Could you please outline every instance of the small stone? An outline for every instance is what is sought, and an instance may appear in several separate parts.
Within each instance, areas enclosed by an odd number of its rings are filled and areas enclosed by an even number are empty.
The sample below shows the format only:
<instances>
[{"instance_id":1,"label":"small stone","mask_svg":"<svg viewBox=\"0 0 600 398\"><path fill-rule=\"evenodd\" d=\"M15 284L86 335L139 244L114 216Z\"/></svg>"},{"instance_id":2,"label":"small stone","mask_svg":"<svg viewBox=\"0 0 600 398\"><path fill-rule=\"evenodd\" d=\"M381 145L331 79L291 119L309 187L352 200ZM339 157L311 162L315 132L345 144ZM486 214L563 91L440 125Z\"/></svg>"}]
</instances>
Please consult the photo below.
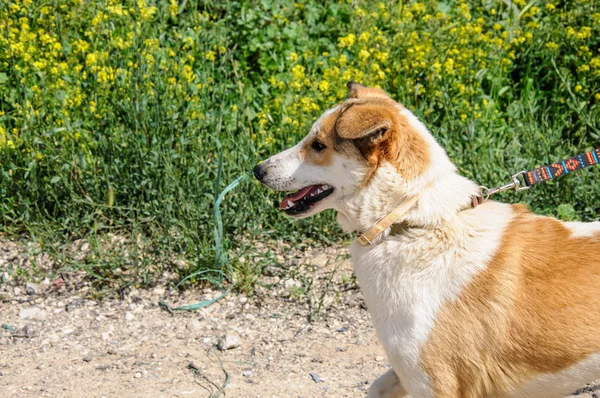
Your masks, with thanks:
<instances>
[{"instance_id":1,"label":"small stone","mask_svg":"<svg viewBox=\"0 0 600 398\"><path fill-rule=\"evenodd\" d=\"M137 372L134 377L137 379L140 379L142 376L143 375L139 372Z\"/></svg>"},{"instance_id":2,"label":"small stone","mask_svg":"<svg viewBox=\"0 0 600 398\"><path fill-rule=\"evenodd\" d=\"M135 315L134 314L130 312L126 312L125 316L125 320L128 321L133 321L135 319Z\"/></svg>"},{"instance_id":3,"label":"small stone","mask_svg":"<svg viewBox=\"0 0 600 398\"><path fill-rule=\"evenodd\" d=\"M25 290L28 295L36 295L40 294L42 290L40 286L40 285L34 283L28 282L26 284Z\"/></svg>"},{"instance_id":4,"label":"small stone","mask_svg":"<svg viewBox=\"0 0 600 398\"><path fill-rule=\"evenodd\" d=\"M310 373L309 373L314 382L317 383L323 382L323 381L319 376L317 373L312 372Z\"/></svg>"},{"instance_id":5,"label":"small stone","mask_svg":"<svg viewBox=\"0 0 600 398\"><path fill-rule=\"evenodd\" d=\"M39 335L39 331L38 327L32 324L27 324L21 329L19 334L24 337L29 338L31 338Z\"/></svg>"},{"instance_id":6,"label":"small stone","mask_svg":"<svg viewBox=\"0 0 600 398\"><path fill-rule=\"evenodd\" d=\"M337 346L336 351L340 352L344 352L345 351L343 347L338 347Z\"/></svg>"},{"instance_id":7,"label":"small stone","mask_svg":"<svg viewBox=\"0 0 600 398\"><path fill-rule=\"evenodd\" d=\"M15 296L19 296L21 293L21 289L17 287L14 287L14 288L13 292Z\"/></svg>"},{"instance_id":8,"label":"small stone","mask_svg":"<svg viewBox=\"0 0 600 398\"><path fill-rule=\"evenodd\" d=\"M173 261L173 263L177 269L178 269L181 271L185 271L189 269L189 265L186 261L179 259L177 259Z\"/></svg>"},{"instance_id":9,"label":"small stone","mask_svg":"<svg viewBox=\"0 0 600 398\"><path fill-rule=\"evenodd\" d=\"M376 362L381 362L385 360L385 357L381 356L376 356L375 359Z\"/></svg>"},{"instance_id":10,"label":"small stone","mask_svg":"<svg viewBox=\"0 0 600 398\"><path fill-rule=\"evenodd\" d=\"M192 332L196 332L202 329L202 325L200 321L196 319L193 319L187 323L186 328L188 331Z\"/></svg>"},{"instance_id":11,"label":"small stone","mask_svg":"<svg viewBox=\"0 0 600 398\"><path fill-rule=\"evenodd\" d=\"M240 340L238 336L234 334L230 333L226 333L219 341L217 346L219 350L224 351L231 349L236 348L240 346Z\"/></svg>"},{"instance_id":12,"label":"small stone","mask_svg":"<svg viewBox=\"0 0 600 398\"><path fill-rule=\"evenodd\" d=\"M66 308L67 312L72 312L77 309L83 306L84 302L84 300L80 298L76 298L71 301L71 302L67 304Z\"/></svg>"},{"instance_id":13,"label":"small stone","mask_svg":"<svg viewBox=\"0 0 600 398\"><path fill-rule=\"evenodd\" d=\"M32 307L30 308L25 308L20 310L19 313L19 317L22 319L28 319L44 321L46 316L46 313L38 307ZM17 289L16 287L15 290Z\"/></svg>"},{"instance_id":14,"label":"small stone","mask_svg":"<svg viewBox=\"0 0 600 398\"><path fill-rule=\"evenodd\" d=\"M294 279L286 279L284 283L284 287L287 289L291 289L295 287L299 288L302 286L301 282L298 281Z\"/></svg>"},{"instance_id":15,"label":"small stone","mask_svg":"<svg viewBox=\"0 0 600 398\"><path fill-rule=\"evenodd\" d=\"M93 358L89 355L86 355L83 359L84 362L90 362L92 359Z\"/></svg>"},{"instance_id":16,"label":"small stone","mask_svg":"<svg viewBox=\"0 0 600 398\"><path fill-rule=\"evenodd\" d=\"M243 296L241 296L240 298L239 296L239 301L241 304L245 304L248 300L247 297Z\"/></svg>"},{"instance_id":17,"label":"small stone","mask_svg":"<svg viewBox=\"0 0 600 398\"><path fill-rule=\"evenodd\" d=\"M11 279L9 274L7 273L9 272L4 272L1 274L0 281L1 282L4 284L8 283Z\"/></svg>"},{"instance_id":18,"label":"small stone","mask_svg":"<svg viewBox=\"0 0 600 398\"><path fill-rule=\"evenodd\" d=\"M53 333L47 336L50 341L55 343L59 341L60 339L60 338L57 334Z\"/></svg>"},{"instance_id":19,"label":"small stone","mask_svg":"<svg viewBox=\"0 0 600 398\"><path fill-rule=\"evenodd\" d=\"M243 371L242 375L247 378L251 377L253 375L253 371L249 369Z\"/></svg>"}]
</instances>

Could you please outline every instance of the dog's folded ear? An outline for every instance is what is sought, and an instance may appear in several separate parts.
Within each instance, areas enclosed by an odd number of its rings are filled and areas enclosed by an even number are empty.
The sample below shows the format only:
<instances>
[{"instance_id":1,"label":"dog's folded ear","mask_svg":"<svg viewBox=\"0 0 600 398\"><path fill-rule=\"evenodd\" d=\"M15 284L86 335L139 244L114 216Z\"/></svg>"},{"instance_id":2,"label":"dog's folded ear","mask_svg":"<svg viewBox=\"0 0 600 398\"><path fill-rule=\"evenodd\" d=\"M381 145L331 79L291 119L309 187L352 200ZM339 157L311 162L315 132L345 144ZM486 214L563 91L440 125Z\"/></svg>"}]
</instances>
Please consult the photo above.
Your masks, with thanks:
<instances>
[{"instance_id":1,"label":"dog's folded ear","mask_svg":"<svg viewBox=\"0 0 600 398\"><path fill-rule=\"evenodd\" d=\"M375 144L382 141L388 137L393 124L393 113L384 106L377 104L352 104L342 112L336 122L336 132L339 137L346 139L367 141L371 144Z\"/></svg>"}]
</instances>

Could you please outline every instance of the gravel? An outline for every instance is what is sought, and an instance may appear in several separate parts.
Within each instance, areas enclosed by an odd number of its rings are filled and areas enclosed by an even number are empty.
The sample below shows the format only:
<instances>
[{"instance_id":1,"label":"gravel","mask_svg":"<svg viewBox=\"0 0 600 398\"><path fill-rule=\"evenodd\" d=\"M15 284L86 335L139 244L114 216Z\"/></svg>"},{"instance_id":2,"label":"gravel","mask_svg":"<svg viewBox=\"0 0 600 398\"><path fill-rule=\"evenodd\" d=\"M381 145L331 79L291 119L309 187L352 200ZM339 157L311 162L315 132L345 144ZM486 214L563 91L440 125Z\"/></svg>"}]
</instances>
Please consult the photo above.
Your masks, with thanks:
<instances>
[{"instance_id":1,"label":"gravel","mask_svg":"<svg viewBox=\"0 0 600 398\"><path fill-rule=\"evenodd\" d=\"M293 250L282 242L276 270L280 275L263 277L257 285L255 296L230 294L215 304L195 312L166 312L157 302L164 299L173 307L213 298L218 292L207 288L170 291L169 285L159 285L147 290L132 288L117 297L98 300L97 292L87 284L84 273L63 273L51 280L38 283L45 291L28 295L26 283L15 274L15 264L23 260L14 246L0 240L0 356L0 395L14 397L97 397L205 396L223 386L229 374L230 379L224 391L230 397L366 397L368 385L389 369L385 355L377 340L359 290L347 278L352 269L340 248ZM581 390L578 398L600 393L599 385L591 385ZM298 287L298 281L310 294L288 294ZM53 267L48 263L42 263L41 268ZM332 283L327 281L335 268ZM192 362L196 370L188 368Z\"/></svg>"}]
</instances>

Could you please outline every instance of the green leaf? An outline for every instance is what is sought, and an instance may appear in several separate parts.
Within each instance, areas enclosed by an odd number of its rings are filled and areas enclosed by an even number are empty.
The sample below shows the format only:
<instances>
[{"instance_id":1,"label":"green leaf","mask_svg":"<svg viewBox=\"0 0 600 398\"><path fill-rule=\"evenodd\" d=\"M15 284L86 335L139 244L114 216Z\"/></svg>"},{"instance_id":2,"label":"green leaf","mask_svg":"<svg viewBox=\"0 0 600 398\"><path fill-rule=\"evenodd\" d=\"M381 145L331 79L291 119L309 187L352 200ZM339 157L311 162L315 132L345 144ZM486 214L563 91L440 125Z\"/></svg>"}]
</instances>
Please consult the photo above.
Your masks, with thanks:
<instances>
[{"instance_id":1,"label":"green leaf","mask_svg":"<svg viewBox=\"0 0 600 398\"><path fill-rule=\"evenodd\" d=\"M7 77L6 73L0 73L0 84L3 84L8 81L8 75Z\"/></svg>"},{"instance_id":2,"label":"green leaf","mask_svg":"<svg viewBox=\"0 0 600 398\"><path fill-rule=\"evenodd\" d=\"M579 221L580 219L576 211L572 205L570 204L562 204L558 206L557 210L557 214L559 218L565 221Z\"/></svg>"},{"instance_id":3,"label":"green leaf","mask_svg":"<svg viewBox=\"0 0 600 398\"><path fill-rule=\"evenodd\" d=\"M52 183L50 184L55 184L59 182L62 179L58 176L56 176L52 178L50 182Z\"/></svg>"}]
</instances>

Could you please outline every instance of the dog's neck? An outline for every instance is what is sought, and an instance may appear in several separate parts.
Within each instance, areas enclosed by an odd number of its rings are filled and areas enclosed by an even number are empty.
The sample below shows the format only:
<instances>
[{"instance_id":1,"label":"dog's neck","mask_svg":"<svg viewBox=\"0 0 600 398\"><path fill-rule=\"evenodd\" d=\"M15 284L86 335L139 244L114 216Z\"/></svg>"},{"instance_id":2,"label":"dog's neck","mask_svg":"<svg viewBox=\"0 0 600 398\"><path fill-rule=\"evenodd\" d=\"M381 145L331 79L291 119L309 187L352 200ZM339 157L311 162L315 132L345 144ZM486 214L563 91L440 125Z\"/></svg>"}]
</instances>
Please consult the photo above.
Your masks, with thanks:
<instances>
[{"instance_id":1,"label":"dog's neck","mask_svg":"<svg viewBox=\"0 0 600 398\"><path fill-rule=\"evenodd\" d=\"M405 223L411 226L426 227L435 227L453 220L458 212L469 207L472 202L472 196L479 194L479 187L473 182L457 174L456 168L449 159L444 150L435 140L418 119L410 114L411 125L425 137L431 154L431 162L429 167L422 175L407 181L403 179L394 166L388 163L380 166L367 185L356 192L338 209L338 221L344 230L348 232L355 231L363 232L372 226L388 214L404 200L409 197L419 194L419 200L408 212L399 219L396 223Z\"/></svg>"}]
</instances>

